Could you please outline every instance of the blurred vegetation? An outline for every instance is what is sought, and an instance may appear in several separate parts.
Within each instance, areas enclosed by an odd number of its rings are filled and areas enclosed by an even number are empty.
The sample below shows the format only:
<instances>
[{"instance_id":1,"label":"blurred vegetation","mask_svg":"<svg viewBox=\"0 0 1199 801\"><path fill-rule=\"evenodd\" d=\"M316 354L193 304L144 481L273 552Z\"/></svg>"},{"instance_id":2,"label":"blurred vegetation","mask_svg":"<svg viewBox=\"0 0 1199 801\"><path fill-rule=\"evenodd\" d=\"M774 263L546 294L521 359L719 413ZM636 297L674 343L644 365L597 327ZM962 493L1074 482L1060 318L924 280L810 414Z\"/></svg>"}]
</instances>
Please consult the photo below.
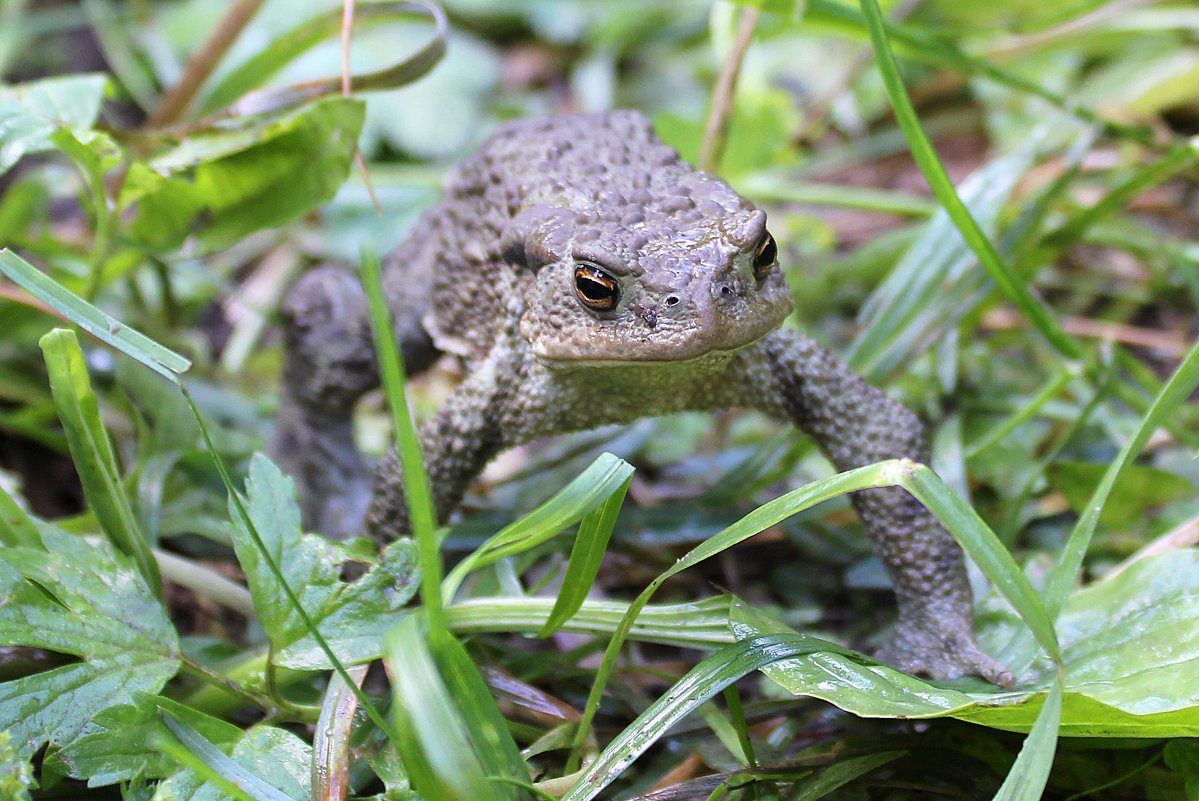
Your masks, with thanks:
<instances>
[{"instance_id":1,"label":"blurred vegetation","mask_svg":"<svg viewBox=\"0 0 1199 801\"><path fill-rule=\"evenodd\" d=\"M340 96L342 6L332 0L0 2L0 249L0 387L0 731L0 798L336 798L340 763L353 798L533 797L523 783L575 800L602 792L657 798L1199 798L1199 408L1192 397L1199 378L1199 9L1189 2L1102 0L883 3L887 35L916 114L906 122L867 30L872 1L704 3L699 0L453 0L444 57L428 10L359 6L349 71L399 88ZM494 463L440 548L455 594L431 606L429 541L396 543L384 551L302 535L287 480L259 455L275 409L281 353L274 319L279 299L307 265L391 250L432 200L444 173L505 119L624 107L646 111L662 138L692 161L714 152L710 168L768 210L803 328L934 423L936 480L906 477L954 515L953 533L986 540L958 496L998 535L1056 623L1063 664L1047 659L1009 600L978 582L981 642L1020 674L1017 690L1002 693L978 680L928 683L880 666L831 642L869 652L883 640L892 614L885 576L843 495L848 486L794 431L754 414L685 415L536 443ZM392 439L381 393L363 404L356 433L364 450L379 454ZM455 380L452 364L412 382L419 420ZM369 673L355 718L352 664L385 655L392 674ZM167 380L185 368L129 328L190 359L185 396ZM732 62L741 68L728 103L712 89ZM720 148L705 134L712 111L728 125ZM654 591L676 566L635 624L623 618ZM214 453L240 493L232 508ZM740 59L735 42L753 19L752 40ZM917 163L921 130L937 158ZM213 34L241 10L244 30ZM73 321L93 335L51 333ZM386 711L368 722L361 701Z\"/></svg>"}]
</instances>

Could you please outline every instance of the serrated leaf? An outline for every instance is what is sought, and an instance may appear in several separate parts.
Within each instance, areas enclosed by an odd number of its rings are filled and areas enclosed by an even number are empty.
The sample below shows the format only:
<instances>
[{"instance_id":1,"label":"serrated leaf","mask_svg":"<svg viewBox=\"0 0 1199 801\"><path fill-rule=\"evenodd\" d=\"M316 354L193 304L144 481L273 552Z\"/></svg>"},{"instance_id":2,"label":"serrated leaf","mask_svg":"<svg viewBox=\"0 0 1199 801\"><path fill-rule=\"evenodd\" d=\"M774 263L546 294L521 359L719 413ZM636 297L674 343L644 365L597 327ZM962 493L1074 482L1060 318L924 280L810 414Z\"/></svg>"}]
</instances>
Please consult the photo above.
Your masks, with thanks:
<instances>
[{"instance_id":1,"label":"serrated leaf","mask_svg":"<svg viewBox=\"0 0 1199 801\"><path fill-rule=\"evenodd\" d=\"M106 75L72 75L45 79L19 85L0 85L0 174L4 173L26 154L55 149L52 137L56 131L64 128L82 130L90 129L97 118L107 82Z\"/></svg>"},{"instance_id":2,"label":"serrated leaf","mask_svg":"<svg viewBox=\"0 0 1199 801\"><path fill-rule=\"evenodd\" d=\"M53 758L62 762L68 776L88 780L89 786L100 786L129 781L137 777L148 779L166 777L178 771L177 762L151 747L155 737L167 734L159 710L165 710L203 735L206 739L219 745L232 745L243 733L241 728L164 697L137 693L137 705L112 707L103 711L92 720L89 732L55 754Z\"/></svg>"},{"instance_id":3,"label":"serrated leaf","mask_svg":"<svg viewBox=\"0 0 1199 801\"><path fill-rule=\"evenodd\" d=\"M66 746L85 733L92 718L107 708L134 703L135 692L157 693L178 669L180 657L177 636L163 608L132 563L106 543L91 544L78 537L47 529L41 533L47 550L11 546L0 551L0 643L39 647L77 657L82 661L0 684L0 729L9 728L23 753L33 753L47 742L56 747Z\"/></svg>"},{"instance_id":4,"label":"serrated leaf","mask_svg":"<svg viewBox=\"0 0 1199 801\"><path fill-rule=\"evenodd\" d=\"M249 515L272 558L320 631L335 642L335 654L344 662L362 661L379 653L382 636L395 622L395 614L414 596L419 582L413 546L408 540L395 541L385 551L380 561L354 582L342 580L339 566L358 559L345 547L302 532L294 482L261 453L252 457L247 489ZM247 531L239 524L233 531L234 548L244 570L260 621L275 647L279 664L300 669L329 668L327 657L311 637L305 623L288 602Z\"/></svg>"}]
</instances>

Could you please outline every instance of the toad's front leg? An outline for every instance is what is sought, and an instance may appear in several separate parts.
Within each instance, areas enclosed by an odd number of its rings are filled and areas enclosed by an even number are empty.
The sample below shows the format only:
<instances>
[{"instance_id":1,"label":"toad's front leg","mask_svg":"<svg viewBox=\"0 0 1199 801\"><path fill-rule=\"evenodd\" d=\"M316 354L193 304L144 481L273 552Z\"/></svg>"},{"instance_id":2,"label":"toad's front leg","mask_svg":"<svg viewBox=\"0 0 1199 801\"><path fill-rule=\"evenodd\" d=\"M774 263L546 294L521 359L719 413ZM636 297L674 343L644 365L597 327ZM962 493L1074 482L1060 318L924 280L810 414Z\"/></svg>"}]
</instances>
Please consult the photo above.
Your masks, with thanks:
<instances>
[{"instance_id":1,"label":"toad's front leg","mask_svg":"<svg viewBox=\"0 0 1199 801\"><path fill-rule=\"evenodd\" d=\"M880 652L879 657L906 670L940 679L977 674L999 685L1010 686L1015 679L1005 667L979 649L974 635L971 593L961 550L935 517L902 488L890 487L856 492L851 498L892 580L898 599L899 620L890 642ZM846 470L888 459L907 458L927 464L929 453L924 427L912 412L863 380L837 358L792 329L780 329L749 350L742 359L745 394L741 402L792 421L811 436L838 470Z\"/></svg>"},{"instance_id":2,"label":"toad's front leg","mask_svg":"<svg viewBox=\"0 0 1199 801\"><path fill-rule=\"evenodd\" d=\"M421 427L420 440L437 522L444 523L460 502L465 492L490 460L509 444L504 416L511 405L520 374L521 354L518 347L510 344L511 337L499 340L491 352L451 394ZM376 469L373 495L365 519L366 534L376 542L385 543L411 533L401 467L397 451L394 447L380 460Z\"/></svg>"}]
</instances>

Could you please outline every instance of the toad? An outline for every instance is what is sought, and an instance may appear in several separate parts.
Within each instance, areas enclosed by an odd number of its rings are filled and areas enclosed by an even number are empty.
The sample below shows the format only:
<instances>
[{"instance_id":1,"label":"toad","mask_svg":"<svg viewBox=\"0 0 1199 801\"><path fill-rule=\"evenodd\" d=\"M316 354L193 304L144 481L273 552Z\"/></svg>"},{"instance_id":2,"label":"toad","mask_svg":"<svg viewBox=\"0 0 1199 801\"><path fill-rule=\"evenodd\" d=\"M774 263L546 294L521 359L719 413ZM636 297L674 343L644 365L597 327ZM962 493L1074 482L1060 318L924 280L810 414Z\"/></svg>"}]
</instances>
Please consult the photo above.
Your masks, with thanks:
<instances>
[{"instance_id":1,"label":"toad","mask_svg":"<svg viewBox=\"0 0 1199 801\"><path fill-rule=\"evenodd\" d=\"M913 413L859 377L833 355L784 323L793 306L764 213L721 180L684 162L657 138L645 117L634 111L574 115L505 124L449 178L445 193L383 265L383 286L408 372L425 370L441 352L459 356L467 376L420 430L437 516L444 522L488 461L500 451L540 437L681 411L750 407L795 424L809 435L839 471L897 457L929 461L925 428ZM364 294L354 273L323 265L305 274L283 304L286 346L283 392L271 454L297 479L306 524L334 538L365 532L380 542L409 533L397 456L390 451L371 475L353 444L351 413L358 398L379 383ZM901 668L939 679L974 674L1008 686L1013 676L977 647L973 631L972 602L961 550L939 522L903 488L879 488L854 493L852 500L896 589L900 621L879 657Z\"/></svg>"}]
</instances>

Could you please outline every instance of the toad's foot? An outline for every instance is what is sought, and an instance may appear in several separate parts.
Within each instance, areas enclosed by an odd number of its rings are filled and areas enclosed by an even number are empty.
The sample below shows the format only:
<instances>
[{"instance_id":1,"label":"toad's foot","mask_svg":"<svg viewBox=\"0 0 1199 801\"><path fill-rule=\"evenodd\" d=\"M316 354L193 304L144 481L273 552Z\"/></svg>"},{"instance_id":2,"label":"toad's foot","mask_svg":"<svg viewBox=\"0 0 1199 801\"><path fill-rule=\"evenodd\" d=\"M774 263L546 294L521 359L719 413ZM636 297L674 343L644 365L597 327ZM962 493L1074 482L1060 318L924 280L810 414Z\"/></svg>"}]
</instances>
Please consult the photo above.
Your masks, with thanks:
<instances>
[{"instance_id":1,"label":"toad's foot","mask_svg":"<svg viewBox=\"0 0 1199 801\"><path fill-rule=\"evenodd\" d=\"M981 650L974 639L972 621L922 621L918 624L901 620L889 641L875 656L880 659L907 672L939 680L959 678L968 675L977 675L1001 687L1010 688L1015 684L1015 676L1004 665Z\"/></svg>"}]
</instances>

